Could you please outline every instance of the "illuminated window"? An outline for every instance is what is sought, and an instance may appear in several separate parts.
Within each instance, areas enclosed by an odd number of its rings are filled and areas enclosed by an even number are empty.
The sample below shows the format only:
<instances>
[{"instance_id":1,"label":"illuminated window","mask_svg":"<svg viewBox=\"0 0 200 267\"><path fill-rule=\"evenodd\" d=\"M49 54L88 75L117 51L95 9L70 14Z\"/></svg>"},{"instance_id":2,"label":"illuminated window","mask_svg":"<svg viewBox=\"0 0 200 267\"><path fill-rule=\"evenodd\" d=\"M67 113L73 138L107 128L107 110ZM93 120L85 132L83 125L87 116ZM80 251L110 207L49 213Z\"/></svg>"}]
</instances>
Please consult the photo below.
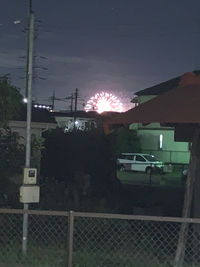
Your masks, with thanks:
<instances>
[{"instance_id":1,"label":"illuminated window","mask_svg":"<svg viewBox=\"0 0 200 267\"><path fill-rule=\"evenodd\" d=\"M162 149L163 147L163 136L164 135L160 134L159 139L159 149Z\"/></svg>"},{"instance_id":2,"label":"illuminated window","mask_svg":"<svg viewBox=\"0 0 200 267\"><path fill-rule=\"evenodd\" d=\"M188 144L188 151L191 151L192 147L192 143L190 141Z\"/></svg>"}]
</instances>

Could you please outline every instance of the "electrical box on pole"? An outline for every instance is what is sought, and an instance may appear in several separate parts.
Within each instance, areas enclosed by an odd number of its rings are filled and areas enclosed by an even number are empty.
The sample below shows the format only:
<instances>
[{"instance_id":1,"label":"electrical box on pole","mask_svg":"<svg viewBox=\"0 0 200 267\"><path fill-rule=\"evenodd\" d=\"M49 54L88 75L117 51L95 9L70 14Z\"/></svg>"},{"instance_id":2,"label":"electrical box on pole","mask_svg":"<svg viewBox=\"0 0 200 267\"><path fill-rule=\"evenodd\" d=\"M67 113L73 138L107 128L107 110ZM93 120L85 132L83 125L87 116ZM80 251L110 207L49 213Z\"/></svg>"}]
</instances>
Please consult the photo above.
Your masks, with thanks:
<instances>
[{"instance_id":1,"label":"electrical box on pole","mask_svg":"<svg viewBox=\"0 0 200 267\"><path fill-rule=\"evenodd\" d=\"M23 184L35 185L37 182L37 169L35 168L24 168L24 175Z\"/></svg>"},{"instance_id":2,"label":"electrical box on pole","mask_svg":"<svg viewBox=\"0 0 200 267\"><path fill-rule=\"evenodd\" d=\"M22 185L20 188L20 202L23 203L39 203L40 189L40 187L39 186L29 185Z\"/></svg>"}]
</instances>

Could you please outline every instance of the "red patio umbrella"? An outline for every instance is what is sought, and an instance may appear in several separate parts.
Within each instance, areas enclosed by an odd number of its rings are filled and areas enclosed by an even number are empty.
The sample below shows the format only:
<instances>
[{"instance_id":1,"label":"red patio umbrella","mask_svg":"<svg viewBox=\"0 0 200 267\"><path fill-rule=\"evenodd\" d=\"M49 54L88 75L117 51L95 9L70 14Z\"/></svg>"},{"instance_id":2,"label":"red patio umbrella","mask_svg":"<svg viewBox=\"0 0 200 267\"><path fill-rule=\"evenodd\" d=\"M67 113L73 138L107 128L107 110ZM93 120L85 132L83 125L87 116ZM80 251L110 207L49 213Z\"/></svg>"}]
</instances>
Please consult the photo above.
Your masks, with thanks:
<instances>
[{"instance_id":1,"label":"red patio umbrella","mask_svg":"<svg viewBox=\"0 0 200 267\"><path fill-rule=\"evenodd\" d=\"M191 123L193 124L200 123L200 77L192 73L189 73L184 75L178 87L148 101L126 112L116 115L111 118L104 121L104 128L107 134L111 128L117 125L128 125L134 123L139 123L147 124L155 122L158 122L162 124L170 124Z\"/></svg>"}]
</instances>

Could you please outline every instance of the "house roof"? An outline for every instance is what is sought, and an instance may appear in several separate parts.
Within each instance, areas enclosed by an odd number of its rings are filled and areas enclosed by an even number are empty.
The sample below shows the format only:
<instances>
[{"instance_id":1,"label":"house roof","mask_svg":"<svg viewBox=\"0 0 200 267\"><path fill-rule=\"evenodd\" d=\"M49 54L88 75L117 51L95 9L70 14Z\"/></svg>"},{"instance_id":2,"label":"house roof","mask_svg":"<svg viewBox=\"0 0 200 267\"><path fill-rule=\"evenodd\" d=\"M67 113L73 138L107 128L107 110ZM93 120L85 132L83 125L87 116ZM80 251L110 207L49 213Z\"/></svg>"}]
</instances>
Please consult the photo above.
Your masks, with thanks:
<instances>
[{"instance_id":1,"label":"house roof","mask_svg":"<svg viewBox=\"0 0 200 267\"><path fill-rule=\"evenodd\" d=\"M77 111L76 113L76 117L83 118L92 118L96 119L101 118L109 118L117 114L119 114L118 112L108 111L104 112L100 114L95 111L88 111L90 112L82 111ZM73 112L54 112L52 113L54 117L74 117L75 113Z\"/></svg>"},{"instance_id":2,"label":"house roof","mask_svg":"<svg viewBox=\"0 0 200 267\"><path fill-rule=\"evenodd\" d=\"M52 123L56 123L55 119L54 118L52 113L45 109L40 109L32 107L32 119L31 117L32 122L37 122ZM26 105L23 105L23 106L18 114L15 115L12 119L12 120L25 121L26 121L26 115L27 117L26 110Z\"/></svg>"},{"instance_id":3,"label":"house roof","mask_svg":"<svg viewBox=\"0 0 200 267\"><path fill-rule=\"evenodd\" d=\"M83 111L77 111L76 114L74 113L76 112L66 112L62 111L64 112L60 111L62 112L53 112L53 116L56 117L74 117L74 115L75 115L77 116L75 117L86 118L95 118L99 117L99 114L98 113L93 111L89 112Z\"/></svg>"},{"instance_id":4,"label":"house roof","mask_svg":"<svg viewBox=\"0 0 200 267\"><path fill-rule=\"evenodd\" d=\"M153 86L137 92L134 94L138 96L147 95L159 95L164 93L177 87L179 84L182 78L185 74L180 76L179 76L175 78L169 80ZM194 73L196 75L200 75L200 70L196 70L191 73Z\"/></svg>"},{"instance_id":5,"label":"house roof","mask_svg":"<svg viewBox=\"0 0 200 267\"><path fill-rule=\"evenodd\" d=\"M115 125L127 125L140 122L140 123L147 124L155 122L158 122L162 124L193 123L200 123L200 76L197 76L193 73L188 73L183 76L180 82L178 87L154 98L124 113L117 115L110 119L104 121L104 128L106 132Z\"/></svg>"}]
</instances>

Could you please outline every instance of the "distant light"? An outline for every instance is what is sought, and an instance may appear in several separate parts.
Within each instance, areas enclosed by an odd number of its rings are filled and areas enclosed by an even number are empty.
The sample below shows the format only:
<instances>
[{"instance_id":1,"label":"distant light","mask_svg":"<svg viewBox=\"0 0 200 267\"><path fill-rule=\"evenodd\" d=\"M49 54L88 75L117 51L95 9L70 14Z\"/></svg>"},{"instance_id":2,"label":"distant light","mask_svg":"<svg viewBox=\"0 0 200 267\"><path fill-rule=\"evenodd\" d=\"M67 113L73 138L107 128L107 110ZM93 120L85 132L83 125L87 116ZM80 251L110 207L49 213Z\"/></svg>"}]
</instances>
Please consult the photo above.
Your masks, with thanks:
<instances>
[{"instance_id":1,"label":"distant light","mask_svg":"<svg viewBox=\"0 0 200 267\"><path fill-rule=\"evenodd\" d=\"M160 141L159 144L159 148L162 149L163 147L163 134L160 134L159 141Z\"/></svg>"},{"instance_id":2,"label":"distant light","mask_svg":"<svg viewBox=\"0 0 200 267\"><path fill-rule=\"evenodd\" d=\"M15 24L20 24L21 22L21 20L16 20L12 22Z\"/></svg>"},{"instance_id":3,"label":"distant light","mask_svg":"<svg viewBox=\"0 0 200 267\"><path fill-rule=\"evenodd\" d=\"M37 108L42 109L46 109L50 111L52 109L51 106L50 106L43 104L34 104L34 107Z\"/></svg>"},{"instance_id":4,"label":"distant light","mask_svg":"<svg viewBox=\"0 0 200 267\"><path fill-rule=\"evenodd\" d=\"M28 99L27 98L23 98L23 102L26 103L28 102Z\"/></svg>"},{"instance_id":5,"label":"distant light","mask_svg":"<svg viewBox=\"0 0 200 267\"><path fill-rule=\"evenodd\" d=\"M75 121L75 125L78 125L79 122L77 121Z\"/></svg>"}]
</instances>

